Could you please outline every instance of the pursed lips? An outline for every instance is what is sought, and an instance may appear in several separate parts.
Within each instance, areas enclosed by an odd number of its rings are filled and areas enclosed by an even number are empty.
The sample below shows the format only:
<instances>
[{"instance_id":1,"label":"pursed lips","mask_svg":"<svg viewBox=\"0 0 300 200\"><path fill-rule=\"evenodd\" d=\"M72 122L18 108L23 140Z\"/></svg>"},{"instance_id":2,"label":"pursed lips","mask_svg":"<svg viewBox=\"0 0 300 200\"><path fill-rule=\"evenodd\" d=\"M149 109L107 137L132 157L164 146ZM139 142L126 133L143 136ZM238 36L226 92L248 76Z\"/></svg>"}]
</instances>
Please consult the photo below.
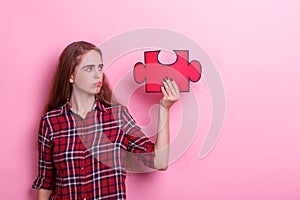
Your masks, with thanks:
<instances>
[{"instance_id":1,"label":"pursed lips","mask_svg":"<svg viewBox=\"0 0 300 200\"><path fill-rule=\"evenodd\" d=\"M98 87L101 87L102 86L102 82L100 81L94 84L94 85Z\"/></svg>"}]
</instances>

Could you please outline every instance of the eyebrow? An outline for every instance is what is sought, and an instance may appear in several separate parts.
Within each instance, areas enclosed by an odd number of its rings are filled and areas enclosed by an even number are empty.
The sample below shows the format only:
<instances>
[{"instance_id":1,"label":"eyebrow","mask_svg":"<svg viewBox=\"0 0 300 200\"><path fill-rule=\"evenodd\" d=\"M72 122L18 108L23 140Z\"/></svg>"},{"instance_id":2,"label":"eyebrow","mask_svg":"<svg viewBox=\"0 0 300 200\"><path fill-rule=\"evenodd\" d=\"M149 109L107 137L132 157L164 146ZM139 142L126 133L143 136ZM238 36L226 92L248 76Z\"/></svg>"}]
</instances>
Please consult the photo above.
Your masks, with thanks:
<instances>
[{"instance_id":1,"label":"eyebrow","mask_svg":"<svg viewBox=\"0 0 300 200\"><path fill-rule=\"evenodd\" d=\"M86 65L82 67L83 69L91 67L95 67L95 65ZM99 64L98 68L99 67L102 67L102 69L104 65L103 64Z\"/></svg>"}]
</instances>

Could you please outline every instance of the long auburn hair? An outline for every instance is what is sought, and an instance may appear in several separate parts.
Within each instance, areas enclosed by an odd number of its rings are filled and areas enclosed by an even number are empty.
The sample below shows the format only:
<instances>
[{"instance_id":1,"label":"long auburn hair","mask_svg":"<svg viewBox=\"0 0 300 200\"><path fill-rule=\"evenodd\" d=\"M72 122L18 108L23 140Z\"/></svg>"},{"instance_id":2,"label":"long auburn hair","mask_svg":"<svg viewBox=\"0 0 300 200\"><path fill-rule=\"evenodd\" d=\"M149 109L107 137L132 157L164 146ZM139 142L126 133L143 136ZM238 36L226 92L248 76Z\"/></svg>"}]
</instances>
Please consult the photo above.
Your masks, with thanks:
<instances>
[{"instance_id":1,"label":"long auburn hair","mask_svg":"<svg viewBox=\"0 0 300 200\"><path fill-rule=\"evenodd\" d=\"M48 102L44 108L44 112L47 112L56 108L63 105L67 100L67 99L71 97L72 91L72 85L69 81L70 77L74 72L75 68L81 61L82 55L83 55L92 50L98 51L102 59L102 54L101 50L94 45L90 43L83 41L77 41L79 42L74 42L68 45L63 51L60 56L59 60L53 80L52 86L48 100ZM105 106L109 106L114 105L118 103L114 96L113 97L112 91L109 85L108 79L104 73L103 76L103 81L102 86L100 92L96 95Z\"/></svg>"}]
</instances>

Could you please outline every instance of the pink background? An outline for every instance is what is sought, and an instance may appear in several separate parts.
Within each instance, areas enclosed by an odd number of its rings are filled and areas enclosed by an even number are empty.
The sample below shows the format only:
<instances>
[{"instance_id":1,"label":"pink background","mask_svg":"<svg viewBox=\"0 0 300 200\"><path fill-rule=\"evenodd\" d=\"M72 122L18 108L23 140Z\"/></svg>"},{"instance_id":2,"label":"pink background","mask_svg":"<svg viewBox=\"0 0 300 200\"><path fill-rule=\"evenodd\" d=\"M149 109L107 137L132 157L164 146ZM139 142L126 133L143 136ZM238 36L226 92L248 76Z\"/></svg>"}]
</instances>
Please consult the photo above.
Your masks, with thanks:
<instances>
[{"instance_id":1,"label":"pink background","mask_svg":"<svg viewBox=\"0 0 300 200\"><path fill-rule=\"evenodd\" d=\"M19 1L13 0L1 5L0 19L1 25L1 50L0 69L1 105L0 149L1 159L0 182L1 199L35 199L35 192L31 190L31 184L36 175L36 149L35 144L38 122L49 91L50 81L59 54L66 45L77 40L85 40L98 44L119 33L137 28L150 27L157 27L176 31L191 38L205 49L215 64L222 78L226 95L226 116L221 138L209 156L202 160L198 159L199 150L210 123L211 109L211 100L204 79L193 86L197 95L201 117L197 136L190 147L181 158L171 165L167 171L144 174L130 174L127 179L128 199L154 199L165 200L169 199L246 200L279 200L286 199L293 200L300 199L299 187L300 183L300 81L299 77L300 71L299 51L300 41L300 0L228 0L160 1L156 0L148 1L102 1L98 0L82 1ZM179 118L174 115L172 122L174 127ZM112 77L112 84L117 77Z\"/></svg>"}]
</instances>

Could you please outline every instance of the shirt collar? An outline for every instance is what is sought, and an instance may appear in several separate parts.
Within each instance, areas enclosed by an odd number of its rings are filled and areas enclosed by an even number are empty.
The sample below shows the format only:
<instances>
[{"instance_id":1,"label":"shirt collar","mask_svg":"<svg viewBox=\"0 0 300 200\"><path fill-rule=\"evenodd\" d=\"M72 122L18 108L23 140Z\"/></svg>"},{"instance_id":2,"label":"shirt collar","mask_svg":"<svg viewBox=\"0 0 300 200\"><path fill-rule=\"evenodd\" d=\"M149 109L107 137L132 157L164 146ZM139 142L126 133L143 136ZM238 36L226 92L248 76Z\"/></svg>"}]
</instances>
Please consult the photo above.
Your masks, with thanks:
<instances>
[{"instance_id":1,"label":"shirt collar","mask_svg":"<svg viewBox=\"0 0 300 200\"><path fill-rule=\"evenodd\" d=\"M93 107L94 110L95 108L101 110L101 111L105 111L105 112L107 111L104 105L104 103L103 105L98 97L95 97L95 103ZM68 98L66 103L65 106L67 111L71 111L71 108L72 106L70 102L70 99Z\"/></svg>"}]
</instances>

